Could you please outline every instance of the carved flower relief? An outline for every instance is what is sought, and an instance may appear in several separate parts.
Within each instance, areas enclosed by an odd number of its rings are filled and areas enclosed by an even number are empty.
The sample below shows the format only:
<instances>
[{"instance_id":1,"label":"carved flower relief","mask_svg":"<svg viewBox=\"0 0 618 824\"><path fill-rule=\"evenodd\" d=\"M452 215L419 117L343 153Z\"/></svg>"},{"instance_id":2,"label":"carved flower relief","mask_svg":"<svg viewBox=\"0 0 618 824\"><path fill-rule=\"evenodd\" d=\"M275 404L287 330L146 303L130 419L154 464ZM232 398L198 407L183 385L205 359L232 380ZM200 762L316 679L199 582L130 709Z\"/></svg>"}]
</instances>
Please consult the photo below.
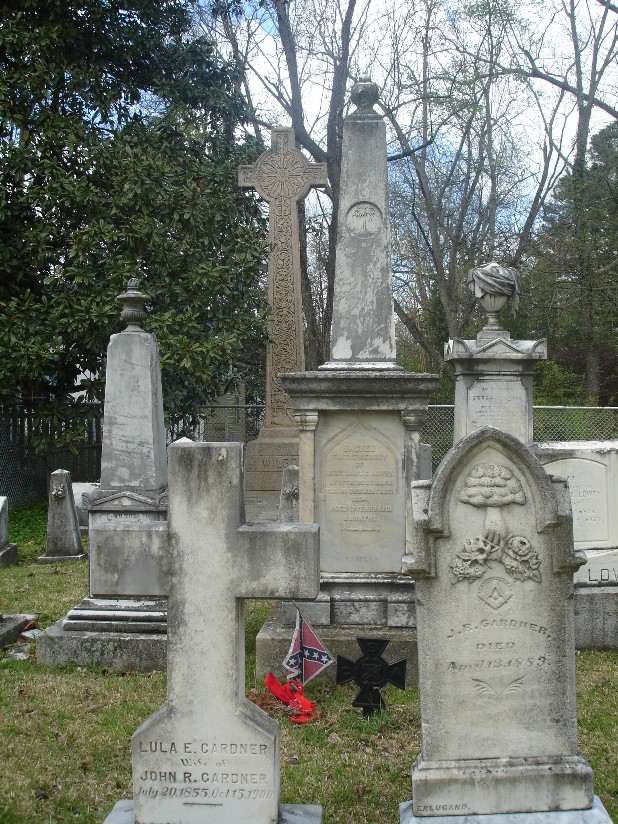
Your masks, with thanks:
<instances>
[{"instance_id":1,"label":"carved flower relief","mask_svg":"<svg viewBox=\"0 0 618 824\"><path fill-rule=\"evenodd\" d=\"M479 464L473 467L457 497L460 502L486 509L483 528L483 535L465 540L463 549L459 551L449 565L456 582L464 580L471 581L480 577L490 568L489 561L500 562L512 578L522 581L528 579L541 582L540 558L528 540L522 536L509 534L509 530L500 509L510 504L521 505L526 504L526 497L520 481L510 467L498 464Z\"/></svg>"},{"instance_id":2,"label":"carved flower relief","mask_svg":"<svg viewBox=\"0 0 618 824\"><path fill-rule=\"evenodd\" d=\"M501 561L510 575L517 580L523 580L530 579L539 582L541 581L541 575L539 570L540 564L540 558L527 539L521 536L513 536L507 542L502 552Z\"/></svg>"},{"instance_id":3,"label":"carved flower relief","mask_svg":"<svg viewBox=\"0 0 618 824\"><path fill-rule=\"evenodd\" d=\"M485 572L487 568L487 562L490 557L494 557L500 549L483 538L479 537L465 539L464 548L458 552L449 565L453 573L458 580L473 580L482 576Z\"/></svg>"},{"instance_id":4,"label":"carved flower relief","mask_svg":"<svg viewBox=\"0 0 618 824\"><path fill-rule=\"evenodd\" d=\"M522 581L528 579L541 582L541 574L539 570L541 562L538 554L524 536L513 536L499 545L493 544L481 536L465 539L463 550L458 551L449 566L455 579L454 583L465 580L472 581L484 575L487 570L492 568L488 562L493 561L502 563L506 571L512 578Z\"/></svg>"}]
</instances>

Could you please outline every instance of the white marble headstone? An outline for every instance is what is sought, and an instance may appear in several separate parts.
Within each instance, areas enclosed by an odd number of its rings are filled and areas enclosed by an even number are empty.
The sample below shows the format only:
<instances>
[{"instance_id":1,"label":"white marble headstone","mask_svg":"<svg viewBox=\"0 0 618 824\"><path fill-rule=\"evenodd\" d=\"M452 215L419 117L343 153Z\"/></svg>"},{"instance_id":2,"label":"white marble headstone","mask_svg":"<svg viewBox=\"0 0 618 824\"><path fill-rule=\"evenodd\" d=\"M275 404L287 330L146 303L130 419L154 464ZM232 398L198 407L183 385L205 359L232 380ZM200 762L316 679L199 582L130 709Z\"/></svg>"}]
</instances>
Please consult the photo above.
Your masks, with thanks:
<instances>
[{"instance_id":1,"label":"white marble headstone","mask_svg":"<svg viewBox=\"0 0 618 824\"><path fill-rule=\"evenodd\" d=\"M593 802L592 770L578 753L575 695L573 572L583 561L573 550L568 489L564 480L551 480L528 449L512 436L487 426L465 437L448 453L432 481L414 484L414 555L404 557L404 566L416 579L423 748L413 772L413 818L458 813L460 817L528 813L530 822L538 821L533 815L553 811L579 810L584 822Z\"/></svg>"},{"instance_id":2,"label":"white marble headstone","mask_svg":"<svg viewBox=\"0 0 618 824\"><path fill-rule=\"evenodd\" d=\"M132 743L135 823L145 824L273 824L279 817L279 750L278 723L244 697L244 597L314 598L318 591L318 526L280 523L245 527L242 477L243 451L241 443L210 444L179 441L170 448L169 485L169 529L173 573L168 612L168 702L135 732ZM309 806L307 818L312 824L321 820L315 807Z\"/></svg>"}]
</instances>

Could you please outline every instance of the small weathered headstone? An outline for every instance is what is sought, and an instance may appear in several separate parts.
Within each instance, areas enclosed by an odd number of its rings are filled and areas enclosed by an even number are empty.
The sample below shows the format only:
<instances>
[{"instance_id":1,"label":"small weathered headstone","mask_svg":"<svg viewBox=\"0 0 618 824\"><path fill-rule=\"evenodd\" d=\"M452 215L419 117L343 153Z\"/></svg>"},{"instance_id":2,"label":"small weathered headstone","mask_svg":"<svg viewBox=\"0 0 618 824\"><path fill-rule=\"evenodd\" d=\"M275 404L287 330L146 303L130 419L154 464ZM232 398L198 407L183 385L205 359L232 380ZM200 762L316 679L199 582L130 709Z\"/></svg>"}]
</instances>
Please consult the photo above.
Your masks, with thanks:
<instances>
[{"instance_id":1,"label":"small weathered headstone","mask_svg":"<svg viewBox=\"0 0 618 824\"><path fill-rule=\"evenodd\" d=\"M242 444L230 443L194 443L183 439L170 448L170 480L169 525L173 572L168 613L168 702L136 731L133 737L134 818L126 802L110 814L105 824L134 821L143 824L268 824L278 821L320 823L320 806L282 807L279 819L279 754L278 723L245 698L243 598L315 597L319 588L318 531L317 525L283 524L243 525Z\"/></svg>"},{"instance_id":2,"label":"small weathered headstone","mask_svg":"<svg viewBox=\"0 0 618 824\"><path fill-rule=\"evenodd\" d=\"M0 567L6 567L17 563L17 545L10 542L9 538L8 517L8 498L5 496L0 496Z\"/></svg>"},{"instance_id":3,"label":"small weathered headstone","mask_svg":"<svg viewBox=\"0 0 618 824\"><path fill-rule=\"evenodd\" d=\"M54 563L83 560L87 557L84 552L73 495L70 473L66 470L59 469L51 473L50 486L48 500L48 512L46 550L46 554L38 558L38 563Z\"/></svg>"},{"instance_id":4,"label":"small weathered headstone","mask_svg":"<svg viewBox=\"0 0 618 824\"><path fill-rule=\"evenodd\" d=\"M442 824L479 824L490 816L492 822L514 823L524 813L526 824L611 822L593 793L592 769L578 752L575 689L573 574L584 558L574 551L569 493L565 479L549 477L531 451L515 437L486 426L463 438L445 457L432 481L413 484L414 541L412 553L404 557L404 570L415 577L423 744L412 774L413 802L401 806L401 824L417 824L429 817Z\"/></svg>"},{"instance_id":5,"label":"small weathered headstone","mask_svg":"<svg viewBox=\"0 0 618 824\"><path fill-rule=\"evenodd\" d=\"M283 523L299 522L299 470L297 465L290 465L284 469L281 488L278 520Z\"/></svg>"},{"instance_id":6,"label":"small weathered headstone","mask_svg":"<svg viewBox=\"0 0 618 824\"><path fill-rule=\"evenodd\" d=\"M298 435L294 425L290 400L281 383L280 372L304 371L304 356L298 203L306 197L311 187L324 186L327 182L327 169L325 163L311 164L296 146L293 128L271 130L271 147L260 156L252 166L240 166L238 173L239 187L254 188L269 205L269 241L271 248L268 259L268 299L271 310L270 331L272 342L267 348L266 371L266 400L265 419L257 440L247 445L246 485L248 490L280 490L283 468L298 461Z\"/></svg>"},{"instance_id":7,"label":"small weathered headstone","mask_svg":"<svg viewBox=\"0 0 618 824\"><path fill-rule=\"evenodd\" d=\"M604 441L537 442L531 448L549 473L565 477L569 483L573 513L574 542L577 549L594 550L618 548L618 509L613 502L618 482L618 440Z\"/></svg>"}]
</instances>

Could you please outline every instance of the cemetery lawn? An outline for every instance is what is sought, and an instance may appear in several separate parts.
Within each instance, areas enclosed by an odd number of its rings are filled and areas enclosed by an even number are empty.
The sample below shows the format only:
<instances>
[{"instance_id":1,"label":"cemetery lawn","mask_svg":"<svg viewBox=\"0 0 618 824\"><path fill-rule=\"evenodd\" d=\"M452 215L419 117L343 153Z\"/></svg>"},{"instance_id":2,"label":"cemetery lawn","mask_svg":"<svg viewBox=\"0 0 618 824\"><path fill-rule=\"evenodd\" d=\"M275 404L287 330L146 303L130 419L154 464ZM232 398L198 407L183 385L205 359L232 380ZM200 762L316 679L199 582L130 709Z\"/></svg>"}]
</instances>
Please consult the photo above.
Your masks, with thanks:
<instances>
[{"instance_id":1,"label":"cemetery lawn","mask_svg":"<svg viewBox=\"0 0 618 824\"><path fill-rule=\"evenodd\" d=\"M76 667L52 668L36 664L33 648L25 661L6 660L15 646L0 653L0 738L3 757L3 778L0 784L0 824L54 824L61 822L100 824L118 799L131 796L130 738L135 729L166 700L165 674L120 674ZM321 803L324 809L324 824L381 824L398 821L398 804L411 796L410 768L421 749L419 700L417 690L400 691L391 686L384 691L387 709L367 720L351 704L356 692L355 687L330 688L311 681L305 692L318 704L322 716L313 723L295 726L281 715L281 803ZM19 566L0 570L0 608L5 614L40 613L39 626L45 628L60 618L87 594L87 564L36 565L36 559L45 549L46 503L21 511L9 511L10 539L18 543ZM595 789L611 817L618 822L618 652L579 652L576 657L580 749L595 770ZM251 600L247 605L247 689L264 689L254 681L255 636L271 605Z\"/></svg>"}]
</instances>

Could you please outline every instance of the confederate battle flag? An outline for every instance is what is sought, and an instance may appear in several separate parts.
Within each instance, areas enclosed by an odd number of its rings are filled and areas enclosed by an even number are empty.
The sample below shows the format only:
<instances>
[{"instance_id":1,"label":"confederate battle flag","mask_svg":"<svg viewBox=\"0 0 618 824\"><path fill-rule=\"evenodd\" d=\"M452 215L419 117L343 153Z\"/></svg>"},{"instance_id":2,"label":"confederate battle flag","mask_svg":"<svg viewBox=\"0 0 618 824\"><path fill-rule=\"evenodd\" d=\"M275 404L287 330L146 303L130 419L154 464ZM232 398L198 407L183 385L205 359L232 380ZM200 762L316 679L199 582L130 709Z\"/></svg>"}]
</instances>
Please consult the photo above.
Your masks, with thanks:
<instances>
[{"instance_id":1,"label":"confederate battle flag","mask_svg":"<svg viewBox=\"0 0 618 824\"><path fill-rule=\"evenodd\" d=\"M333 656L323 645L311 627L305 620L297 608L296 624L291 644L287 655L283 663L284 667L288 670L288 681L293 679L305 684L320 673L324 669L334 662Z\"/></svg>"}]
</instances>

